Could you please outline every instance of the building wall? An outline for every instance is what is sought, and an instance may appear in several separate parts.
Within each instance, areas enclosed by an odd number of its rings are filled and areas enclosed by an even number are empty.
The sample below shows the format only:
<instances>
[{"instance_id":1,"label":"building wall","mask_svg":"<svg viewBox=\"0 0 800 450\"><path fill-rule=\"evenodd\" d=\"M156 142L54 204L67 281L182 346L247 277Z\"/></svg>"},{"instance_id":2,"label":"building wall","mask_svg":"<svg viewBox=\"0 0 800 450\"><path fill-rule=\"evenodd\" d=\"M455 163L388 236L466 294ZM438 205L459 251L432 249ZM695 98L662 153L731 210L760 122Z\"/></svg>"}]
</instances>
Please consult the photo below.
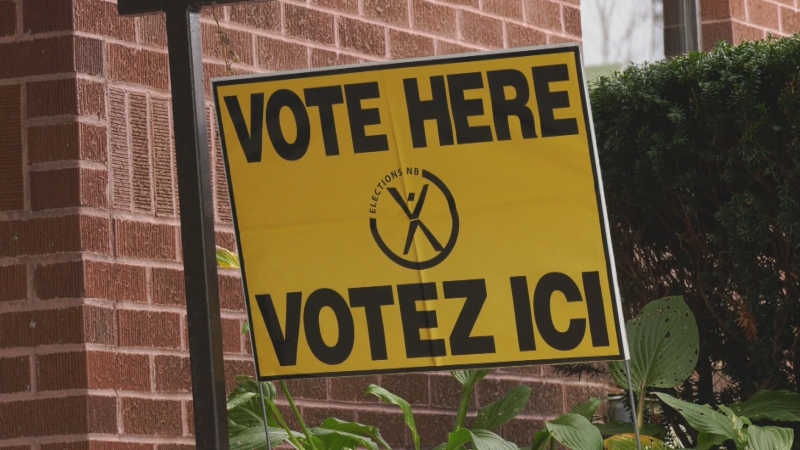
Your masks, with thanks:
<instances>
[{"instance_id":1,"label":"building wall","mask_svg":"<svg viewBox=\"0 0 800 450\"><path fill-rule=\"evenodd\" d=\"M778 37L785 36L800 32L800 4L795 0L700 0L702 38L701 49L705 51L711 50L717 42L724 41L737 44L745 41L763 39L770 35Z\"/></svg>"},{"instance_id":2,"label":"building wall","mask_svg":"<svg viewBox=\"0 0 800 450\"><path fill-rule=\"evenodd\" d=\"M193 447L193 427L175 165L172 146L168 68L164 17L119 18L115 3L102 0L0 0L0 359L0 449L34 449L175 450ZM206 79L223 75L314 67L581 40L579 0L278 0L205 11L202 18ZM412 443L397 411L362 396L368 383L378 383L408 399L417 409L423 442L433 446L444 440L458 399L458 384L444 372L289 382L305 417L313 424L329 415L380 425L386 438L402 447ZM475 404L484 405L522 381L530 384L535 392L523 418L505 426L502 433L521 444L529 442L534 428L590 395L605 396L605 384L558 378L546 367L500 371L476 389ZM219 276L228 387L235 374L253 374L249 343L239 332L245 318L239 275L226 269ZM227 192L212 109L208 103L218 244L235 249Z\"/></svg>"}]
</instances>

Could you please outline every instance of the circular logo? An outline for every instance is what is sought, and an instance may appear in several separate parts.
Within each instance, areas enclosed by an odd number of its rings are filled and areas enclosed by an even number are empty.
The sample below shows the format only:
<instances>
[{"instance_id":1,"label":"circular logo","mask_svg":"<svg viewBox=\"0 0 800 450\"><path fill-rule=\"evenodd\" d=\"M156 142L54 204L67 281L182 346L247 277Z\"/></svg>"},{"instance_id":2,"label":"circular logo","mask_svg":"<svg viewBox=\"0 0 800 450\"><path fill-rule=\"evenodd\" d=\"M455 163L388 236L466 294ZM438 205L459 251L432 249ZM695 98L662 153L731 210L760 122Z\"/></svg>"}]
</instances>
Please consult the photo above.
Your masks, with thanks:
<instances>
[{"instance_id":1,"label":"circular logo","mask_svg":"<svg viewBox=\"0 0 800 450\"><path fill-rule=\"evenodd\" d=\"M406 168L389 172L379 182L374 189L370 206L370 227L373 238L380 249L390 260L403 267L418 270L431 268L445 260L454 248L459 233L459 219L454 198L448 187L436 176L424 169ZM412 259L410 255L416 255L418 259Z\"/></svg>"}]
</instances>

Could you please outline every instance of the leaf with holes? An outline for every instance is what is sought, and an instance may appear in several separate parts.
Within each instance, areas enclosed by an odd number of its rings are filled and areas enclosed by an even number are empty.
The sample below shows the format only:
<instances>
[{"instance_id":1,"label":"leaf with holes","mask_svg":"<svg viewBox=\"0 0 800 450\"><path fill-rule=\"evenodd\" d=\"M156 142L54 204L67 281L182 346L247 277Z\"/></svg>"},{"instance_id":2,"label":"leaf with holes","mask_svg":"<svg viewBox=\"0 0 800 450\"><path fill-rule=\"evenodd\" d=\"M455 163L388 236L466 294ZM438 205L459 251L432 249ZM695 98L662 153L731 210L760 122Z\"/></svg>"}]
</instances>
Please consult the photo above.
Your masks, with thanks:
<instances>
[{"instance_id":1,"label":"leaf with holes","mask_svg":"<svg viewBox=\"0 0 800 450\"><path fill-rule=\"evenodd\" d=\"M691 375L696 364L699 345L698 329L694 317L682 297L667 297L647 304L637 317L627 322L626 327L631 359L630 363L632 383L641 395L644 389L653 387L664 388L672 388L682 383ZM609 366L614 381L622 388L628 388L624 362L609 362Z\"/></svg>"}]
</instances>

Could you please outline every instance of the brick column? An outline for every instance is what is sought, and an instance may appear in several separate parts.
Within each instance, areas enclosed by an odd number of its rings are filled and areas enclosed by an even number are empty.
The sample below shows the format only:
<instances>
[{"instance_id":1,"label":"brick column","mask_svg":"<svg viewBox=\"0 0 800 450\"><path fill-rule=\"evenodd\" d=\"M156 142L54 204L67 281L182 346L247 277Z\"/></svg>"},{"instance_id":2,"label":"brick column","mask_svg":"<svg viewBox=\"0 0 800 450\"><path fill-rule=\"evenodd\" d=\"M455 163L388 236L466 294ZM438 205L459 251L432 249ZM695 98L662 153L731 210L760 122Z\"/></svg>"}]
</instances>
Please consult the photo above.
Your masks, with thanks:
<instances>
[{"instance_id":1,"label":"brick column","mask_svg":"<svg viewBox=\"0 0 800 450\"><path fill-rule=\"evenodd\" d=\"M111 0L0 0L0 333L0 448L33 449L175 450L194 447L176 181L172 145L165 26L162 16L120 19ZM295 69L580 40L579 0L278 0L206 11L202 18L206 78L234 74ZM417 408L423 437L430 446L442 441L457 402L457 383L444 373L314 380L290 383L303 413L313 425L329 415L380 425L387 438L400 447L411 445L398 411L362 397L366 385L376 381L410 399ZM502 371L477 389L476 402L484 405L518 382L532 383L536 394L527 412L502 431L520 444L529 443L531 429L591 394L604 396L605 384L556 379L549 370L537 367ZM238 333L245 318L239 277L235 271L222 271L220 281L224 342L229 387L235 374L253 374L249 343ZM211 101L208 105L218 244L235 249L229 202ZM220 30L230 44L220 45Z\"/></svg>"}]
</instances>

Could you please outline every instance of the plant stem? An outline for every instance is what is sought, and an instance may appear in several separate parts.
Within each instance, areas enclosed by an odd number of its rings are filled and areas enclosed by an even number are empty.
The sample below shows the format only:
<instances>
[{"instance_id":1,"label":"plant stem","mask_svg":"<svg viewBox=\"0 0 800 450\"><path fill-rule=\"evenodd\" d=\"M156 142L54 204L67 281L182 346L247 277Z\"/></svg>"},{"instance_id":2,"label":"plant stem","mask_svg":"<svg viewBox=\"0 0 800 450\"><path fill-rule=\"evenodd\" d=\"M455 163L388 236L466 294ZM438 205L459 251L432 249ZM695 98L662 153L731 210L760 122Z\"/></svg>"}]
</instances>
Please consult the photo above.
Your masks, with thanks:
<instances>
[{"instance_id":1,"label":"plant stem","mask_svg":"<svg viewBox=\"0 0 800 450\"><path fill-rule=\"evenodd\" d=\"M464 427L465 421L471 398L474 386L474 381L468 380L464 385L457 412L455 423L455 430L458 430Z\"/></svg>"},{"instance_id":2,"label":"plant stem","mask_svg":"<svg viewBox=\"0 0 800 450\"><path fill-rule=\"evenodd\" d=\"M286 432L291 443L301 450L302 446L297 440L292 431L288 426L285 421L277 407L272 401L267 401L267 403L281 425L281 426ZM269 427L268 423L265 423L265 427Z\"/></svg>"},{"instance_id":3,"label":"plant stem","mask_svg":"<svg viewBox=\"0 0 800 450\"><path fill-rule=\"evenodd\" d=\"M310 430L308 429L293 400L286 385L284 381L280 381L281 389L289 404L295 416L298 420L303 432L304 433L309 444L311 449L317 450L314 444Z\"/></svg>"},{"instance_id":4,"label":"plant stem","mask_svg":"<svg viewBox=\"0 0 800 450\"><path fill-rule=\"evenodd\" d=\"M637 423L640 430L643 426L644 416L644 411L646 395L645 386L642 382L641 388L639 394L637 414Z\"/></svg>"}]
</instances>

